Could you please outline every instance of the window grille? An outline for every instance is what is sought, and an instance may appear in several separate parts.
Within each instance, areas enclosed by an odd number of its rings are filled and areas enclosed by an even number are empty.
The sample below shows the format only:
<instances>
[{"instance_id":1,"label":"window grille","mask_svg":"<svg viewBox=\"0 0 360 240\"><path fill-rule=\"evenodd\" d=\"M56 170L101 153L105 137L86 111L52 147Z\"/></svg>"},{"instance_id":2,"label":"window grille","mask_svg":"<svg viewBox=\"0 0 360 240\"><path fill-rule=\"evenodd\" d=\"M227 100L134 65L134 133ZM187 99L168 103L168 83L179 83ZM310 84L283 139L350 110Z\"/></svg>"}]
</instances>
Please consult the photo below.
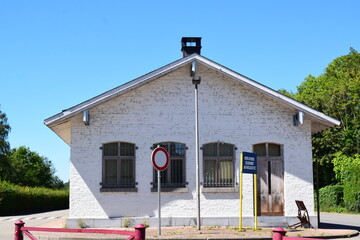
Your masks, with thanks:
<instances>
[{"instance_id":1,"label":"window grille","mask_svg":"<svg viewBox=\"0 0 360 240\"><path fill-rule=\"evenodd\" d=\"M203 150L204 172L204 187L234 187L234 145L232 144L218 142L216 143L210 143L203 145Z\"/></svg>"},{"instance_id":2,"label":"window grille","mask_svg":"<svg viewBox=\"0 0 360 240\"><path fill-rule=\"evenodd\" d=\"M103 144L103 177L102 188L135 188L135 144L123 142L115 142Z\"/></svg>"},{"instance_id":3,"label":"window grille","mask_svg":"<svg viewBox=\"0 0 360 240\"><path fill-rule=\"evenodd\" d=\"M159 146L164 148L168 151L170 160L168 168L160 173L161 175L161 188L173 188L186 187L185 174L185 154L186 148L185 144L173 142L164 142L158 143L153 145L153 149ZM157 170L153 169L153 187L157 189Z\"/></svg>"}]
</instances>

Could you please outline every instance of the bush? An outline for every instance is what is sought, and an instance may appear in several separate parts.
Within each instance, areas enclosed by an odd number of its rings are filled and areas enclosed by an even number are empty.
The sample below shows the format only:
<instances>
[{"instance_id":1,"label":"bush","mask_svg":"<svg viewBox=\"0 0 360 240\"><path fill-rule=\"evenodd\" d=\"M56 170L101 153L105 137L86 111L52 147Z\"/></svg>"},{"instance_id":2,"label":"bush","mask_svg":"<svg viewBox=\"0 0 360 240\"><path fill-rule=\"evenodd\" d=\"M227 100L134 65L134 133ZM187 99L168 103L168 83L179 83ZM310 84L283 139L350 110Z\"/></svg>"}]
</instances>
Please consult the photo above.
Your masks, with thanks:
<instances>
[{"instance_id":1,"label":"bush","mask_svg":"<svg viewBox=\"0 0 360 240\"><path fill-rule=\"evenodd\" d=\"M344 183L344 203L346 208L350 211L359 213L360 211L360 166L352 166L350 170L350 167L347 172L348 172L348 175L346 180Z\"/></svg>"},{"instance_id":2,"label":"bush","mask_svg":"<svg viewBox=\"0 0 360 240\"><path fill-rule=\"evenodd\" d=\"M0 181L0 215L7 215L22 214L54 210L65 209L69 207L69 192L66 190L56 190L44 188L37 188L23 187L12 184L5 181Z\"/></svg>"},{"instance_id":3,"label":"bush","mask_svg":"<svg viewBox=\"0 0 360 240\"><path fill-rule=\"evenodd\" d=\"M332 212L333 211L337 212L338 211L342 208L344 207L343 192L343 186L339 185L331 185L324 187L319 190L320 200L320 207L321 211L328 211Z\"/></svg>"}]
</instances>

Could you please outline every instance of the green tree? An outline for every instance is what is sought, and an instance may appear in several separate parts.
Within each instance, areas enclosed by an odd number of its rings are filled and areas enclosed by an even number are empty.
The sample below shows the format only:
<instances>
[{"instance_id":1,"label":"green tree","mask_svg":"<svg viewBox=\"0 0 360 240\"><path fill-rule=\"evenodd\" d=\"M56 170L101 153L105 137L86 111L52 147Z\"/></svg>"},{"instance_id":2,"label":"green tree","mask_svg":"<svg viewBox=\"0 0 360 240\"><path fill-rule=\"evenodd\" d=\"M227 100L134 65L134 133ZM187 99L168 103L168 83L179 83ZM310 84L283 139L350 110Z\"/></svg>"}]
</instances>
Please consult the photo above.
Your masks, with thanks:
<instances>
[{"instance_id":1,"label":"green tree","mask_svg":"<svg viewBox=\"0 0 360 240\"><path fill-rule=\"evenodd\" d=\"M333 169L333 159L336 153L340 153L350 157L360 153L360 59L360 55L355 49L351 48L349 54L334 59L327 67L324 73L317 77L309 75L301 85L297 88L297 92L292 96L297 100L328 115L340 120L341 124L340 126L326 130L313 136L313 154L314 160L320 162L320 171L321 181L320 186L337 183Z\"/></svg>"},{"instance_id":2,"label":"green tree","mask_svg":"<svg viewBox=\"0 0 360 240\"><path fill-rule=\"evenodd\" d=\"M11 129L10 126L7 121L8 120L5 113L1 112L1 109L0 112L0 180L6 180L9 166L9 164L7 156L9 152L10 148L10 145L7 139Z\"/></svg>"},{"instance_id":3,"label":"green tree","mask_svg":"<svg viewBox=\"0 0 360 240\"><path fill-rule=\"evenodd\" d=\"M40 156L38 153L31 151L28 147L20 146L22 147L12 149L10 152L9 157L11 168L10 182L23 186L35 187L45 187L50 188L63 187L63 182L61 186L61 180L54 176L55 171L50 160L45 157Z\"/></svg>"}]
</instances>

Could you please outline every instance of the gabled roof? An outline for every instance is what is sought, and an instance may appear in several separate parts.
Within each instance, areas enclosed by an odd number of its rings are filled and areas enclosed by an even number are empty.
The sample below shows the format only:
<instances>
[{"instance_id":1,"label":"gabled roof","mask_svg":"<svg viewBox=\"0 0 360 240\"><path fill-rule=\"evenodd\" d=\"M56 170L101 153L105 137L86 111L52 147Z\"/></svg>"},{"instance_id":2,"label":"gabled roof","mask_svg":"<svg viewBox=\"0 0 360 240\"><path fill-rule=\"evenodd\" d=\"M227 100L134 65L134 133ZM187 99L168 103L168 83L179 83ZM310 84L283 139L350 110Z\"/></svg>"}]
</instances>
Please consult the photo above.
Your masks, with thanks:
<instances>
[{"instance_id":1,"label":"gabled roof","mask_svg":"<svg viewBox=\"0 0 360 240\"><path fill-rule=\"evenodd\" d=\"M295 110L301 111L310 116L310 118L314 121L312 128L313 128L312 132L315 133L337 125L341 125L339 121L316 110L297 101L278 92L255 81L236 72L198 54L193 54L189 56L178 60L124 84L88 100L63 111L55 115L44 120L44 123L63 139L65 142L70 143L70 139L59 132L62 129L70 127L68 121L73 116L81 112L118 96L133 89L162 76L181 67L194 61L195 61L204 65L235 80L269 96L291 107Z\"/></svg>"}]
</instances>

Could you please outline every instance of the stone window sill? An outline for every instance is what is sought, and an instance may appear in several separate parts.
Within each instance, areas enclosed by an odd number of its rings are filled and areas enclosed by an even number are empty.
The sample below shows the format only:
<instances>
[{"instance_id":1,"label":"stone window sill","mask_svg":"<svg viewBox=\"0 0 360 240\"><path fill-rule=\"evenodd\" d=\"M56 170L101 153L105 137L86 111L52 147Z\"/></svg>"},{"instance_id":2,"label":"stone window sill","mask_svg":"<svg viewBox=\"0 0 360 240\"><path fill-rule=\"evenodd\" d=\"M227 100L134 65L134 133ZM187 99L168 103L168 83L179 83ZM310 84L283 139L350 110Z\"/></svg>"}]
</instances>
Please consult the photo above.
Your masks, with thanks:
<instances>
[{"instance_id":1,"label":"stone window sill","mask_svg":"<svg viewBox=\"0 0 360 240\"><path fill-rule=\"evenodd\" d=\"M164 193L188 193L188 188L184 187L182 188L161 188L161 192ZM157 188L151 188L151 192L156 192L158 191Z\"/></svg>"},{"instance_id":2,"label":"stone window sill","mask_svg":"<svg viewBox=\"0 0 360 240\"><path fill-rule=\"evenodd\" d=\"M215 187L217 188L211 187L202 187L201 192L204 193L235 193L239 192L239 189L234 187Z\"/></svg>"},{"instance_id":3,"label":"stone window sill","mask_svg":"<svg viewBox=\"0 0 360 240\"><path fill-rule=\"evenodd\" d=\"M137 188L124 188L110 187L108 188L100 188L100 192L104 193L111 192L136 192L138 191Z\"/></svg>"}]
</instances>

